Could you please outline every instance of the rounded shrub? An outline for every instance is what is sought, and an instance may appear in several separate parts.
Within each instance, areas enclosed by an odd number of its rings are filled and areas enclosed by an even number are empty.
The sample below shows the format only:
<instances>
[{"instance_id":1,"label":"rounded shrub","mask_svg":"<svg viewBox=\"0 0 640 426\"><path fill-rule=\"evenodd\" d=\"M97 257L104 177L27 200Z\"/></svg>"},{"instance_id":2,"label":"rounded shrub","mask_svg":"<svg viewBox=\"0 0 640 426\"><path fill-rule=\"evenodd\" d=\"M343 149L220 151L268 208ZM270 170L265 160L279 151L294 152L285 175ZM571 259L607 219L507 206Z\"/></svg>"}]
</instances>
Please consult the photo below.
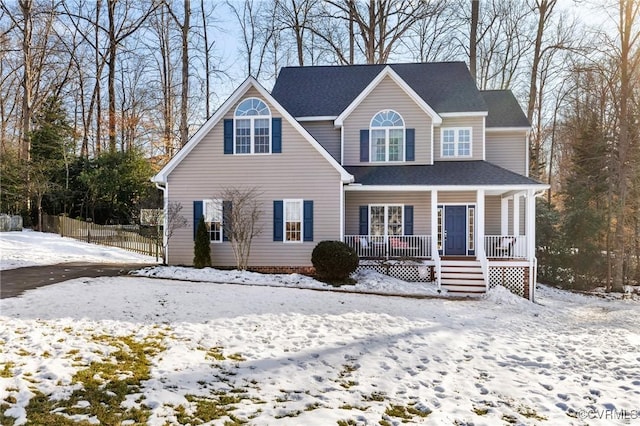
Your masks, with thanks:
<instances>
[{"instance_id":1,"label":"rounded shrub","mask_svg":"<svg viewBox=\"0 0 640 426\"><path fill-rule=\"evenodd\" d=\"M339 241L320 241L313 250L311 260L314 267L319 278L336 285L346 284L350 276L356 269L359 263L359 258L355 250L344 243Z\"/></svg>"}]
</instances>

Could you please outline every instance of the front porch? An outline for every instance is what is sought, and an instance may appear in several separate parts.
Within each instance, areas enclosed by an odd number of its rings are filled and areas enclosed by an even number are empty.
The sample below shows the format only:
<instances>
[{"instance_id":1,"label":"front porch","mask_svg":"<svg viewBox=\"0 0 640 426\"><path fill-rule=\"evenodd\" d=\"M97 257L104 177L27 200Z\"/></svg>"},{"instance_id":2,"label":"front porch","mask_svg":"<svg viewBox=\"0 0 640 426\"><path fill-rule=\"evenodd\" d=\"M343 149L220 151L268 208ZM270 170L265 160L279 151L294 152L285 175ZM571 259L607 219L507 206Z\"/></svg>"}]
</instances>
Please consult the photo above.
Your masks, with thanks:
<instances>
[{"instance_id":1,"label":"front porch","mask_svg":"<svg viewBox=\"0 0 640 426\"><path fill-rule=\"evenodd\" d=\"M344 213L345 232L343 241L355 250L361 259L361 269L371 269L408 281L434 282L442 291L462 295L480 295L497 285L503 285L515 293L529 299L533 298L532 286L535 282L535 195L532 189L522 190L511 188L440 190L433 188L398 190L374 190L365 187L353 188L346 187Z\"/></svg>"}]
</instances>

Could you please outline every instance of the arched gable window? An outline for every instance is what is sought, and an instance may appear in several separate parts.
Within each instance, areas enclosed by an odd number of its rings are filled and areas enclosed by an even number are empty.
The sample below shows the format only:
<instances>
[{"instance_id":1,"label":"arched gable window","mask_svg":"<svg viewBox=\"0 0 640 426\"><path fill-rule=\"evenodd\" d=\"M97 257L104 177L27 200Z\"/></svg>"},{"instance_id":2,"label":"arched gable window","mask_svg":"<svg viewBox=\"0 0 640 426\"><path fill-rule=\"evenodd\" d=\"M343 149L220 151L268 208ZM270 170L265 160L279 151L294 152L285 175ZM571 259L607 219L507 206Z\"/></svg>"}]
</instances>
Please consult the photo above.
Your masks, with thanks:
<instances>
[{"instance_id":1,"label":"arched gable window","mask_svg":"<svg viewBox=\"0 0 640 426\"><path fill-rule=\"evenodd\" d=\"M271 113L267 105L261 100L257 98L248 98L241 102L237 107L234 114L235 129L234 150L235 154L251 154L270 153L271 147L270 139L271 133L270 122L271 124Z\"/></svg>"},{"instance_id":2,"label":"arched gable window","mask_svg":"<svg viewBox=\"0 0 640 426\"><path fill-rule=\"evenodd\" d=\"M404 161L405 133L405 126L403 118L396 112L392 110L384 110L377 113L372 119L370 125L370 143L371 161L376 162L399 161Z\"/></svg>"}]
</instances>

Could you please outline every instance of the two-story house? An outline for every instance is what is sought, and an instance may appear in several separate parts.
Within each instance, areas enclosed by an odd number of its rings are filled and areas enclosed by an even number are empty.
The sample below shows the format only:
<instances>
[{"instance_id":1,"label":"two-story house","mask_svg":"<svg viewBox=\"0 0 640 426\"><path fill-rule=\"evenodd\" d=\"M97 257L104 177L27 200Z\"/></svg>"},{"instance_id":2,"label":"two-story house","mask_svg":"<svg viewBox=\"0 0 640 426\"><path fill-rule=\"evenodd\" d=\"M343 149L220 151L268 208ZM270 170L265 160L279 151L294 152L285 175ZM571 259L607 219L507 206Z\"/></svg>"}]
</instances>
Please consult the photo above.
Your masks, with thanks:
<instances>
[{"instance_id":1,"label":"two-story house","mask_svg":"<svg viewBox=\"0 0 640 426\"><path fill-rule=\"evenodd\" d=\"M224 234L225 208L233 208L219 197L225 188L257 187L264 207L261 223L264 232L254 239L249 263L254 270L292 271L309 269L312 249L321 240L341 240L354 247L360 255L362 266L392 273L409 280L432 281L448 291L463 294L480 294L497 283L533 300L535 277L535 197L548 187L528 177L528 121L510 90L479 92L464 62L382 65L291 67L282 69L271 94L252 78L245 80L187 144L153 179L164 191L166 208L169 202L179 202L194 221L190 228L177 230L167 246L170 264L192 264L195 225L203 214L210 229L213 265L226 268L235 264L232 250Z\"/></svg>"}]
</instances>

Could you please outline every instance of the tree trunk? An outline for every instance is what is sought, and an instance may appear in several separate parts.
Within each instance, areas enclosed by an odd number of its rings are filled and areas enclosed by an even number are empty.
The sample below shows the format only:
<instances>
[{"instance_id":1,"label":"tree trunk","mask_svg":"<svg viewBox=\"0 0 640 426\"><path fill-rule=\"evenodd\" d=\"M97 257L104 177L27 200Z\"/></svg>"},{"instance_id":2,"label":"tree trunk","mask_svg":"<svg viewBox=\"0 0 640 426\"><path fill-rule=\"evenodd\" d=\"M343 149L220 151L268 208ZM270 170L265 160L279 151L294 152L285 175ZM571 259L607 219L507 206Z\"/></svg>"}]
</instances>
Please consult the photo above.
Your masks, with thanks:
<instances>
[{"instance_id":1,"label":"tree trunk","mask_svg":"<svg viewBox=\"0 0 640 426\"><path fill-rule=\"evenodd\" d=\"M640 5L633 0L619 0L620 67L619 126L617 169L615 179L616 185L614 189L617 196L615 208L616 216L616 221L614 237L614 257L612 290L621 291L625 283L624 270L624 262L626 245L625 236L627 198L629 171L629 156L631 140L630 129L633 118L629 116L629 105L632 100L633 92L632 75L635 70L631 67L632 55L635 43L638 39L638 35L631 34L640 9Z\"/></svg>"},{"instance_id":2,"label":"tree trunk","mask_svg":"<svg viewBox=\"0 0 640 426\"><path fill-rule=\"evenodd\" d=\"M109 150L110 153L116 153L116 109L115 88L116 66L117 44L115 24L115 14L116 0L108 0L108 28L109 44L108 77L108 128Z\"/></svg>"},{"instance_id":3,"label":"tree trunk","mask_svg":"<svg viewBox=\"0 0 640 426\"><path fill-rule=\"evenodd\" d=\"M469 65L471 74L475 83L477 80L477 35L479 16L479 0L471 0L471 23L470 34L469 57Z\"/></svg>"},{"instance_id":4,"label":"tree trunk","mask_svg":"<svg viewBox=\"0 0 640 426\"><path fill-rule=\"evenodd\" d=\"M181 145L184 146L188 140L188 105L189 83L189 62L188 39L190 28L190 16L191 12L190 7L190 0L184 0L184 19L182 27L182 82L181 105L181 116L180 129Z\"/></svg>"},{"instance_id":5,"label":"tree trunk","mask_svg":"<svg viewBox=\"0 0 640 426\"><path fill-rule=\"evenodd\" d=\"M206 119L210 118L210 100L211 90L210 86L211 74L210 66L211 56L211 51L210 46L208 41L207 24L207 18L205 12L205 1L201 0L200 4L202 16L203 28L203 34L205 49L205 103Z\"/></svg>"},{"instance_id":6,"label":"tree trunk","mask_svg":"<svg viewBox=\"0 0 640 426\"><path fill-rule=\"evenodd\" d=\"M32 114L32 87L33 83L32 78L32 54L31 50L32 38L32 0L20 0L19 5L23 18L23 38L22 43L23 65L23 73L22 86L23 90L21 124L21 133L20 158L27 163L30 159L30 138ZM28 172L27 174L27 183L28 181Z\"/></svg>"}]
</instances>

